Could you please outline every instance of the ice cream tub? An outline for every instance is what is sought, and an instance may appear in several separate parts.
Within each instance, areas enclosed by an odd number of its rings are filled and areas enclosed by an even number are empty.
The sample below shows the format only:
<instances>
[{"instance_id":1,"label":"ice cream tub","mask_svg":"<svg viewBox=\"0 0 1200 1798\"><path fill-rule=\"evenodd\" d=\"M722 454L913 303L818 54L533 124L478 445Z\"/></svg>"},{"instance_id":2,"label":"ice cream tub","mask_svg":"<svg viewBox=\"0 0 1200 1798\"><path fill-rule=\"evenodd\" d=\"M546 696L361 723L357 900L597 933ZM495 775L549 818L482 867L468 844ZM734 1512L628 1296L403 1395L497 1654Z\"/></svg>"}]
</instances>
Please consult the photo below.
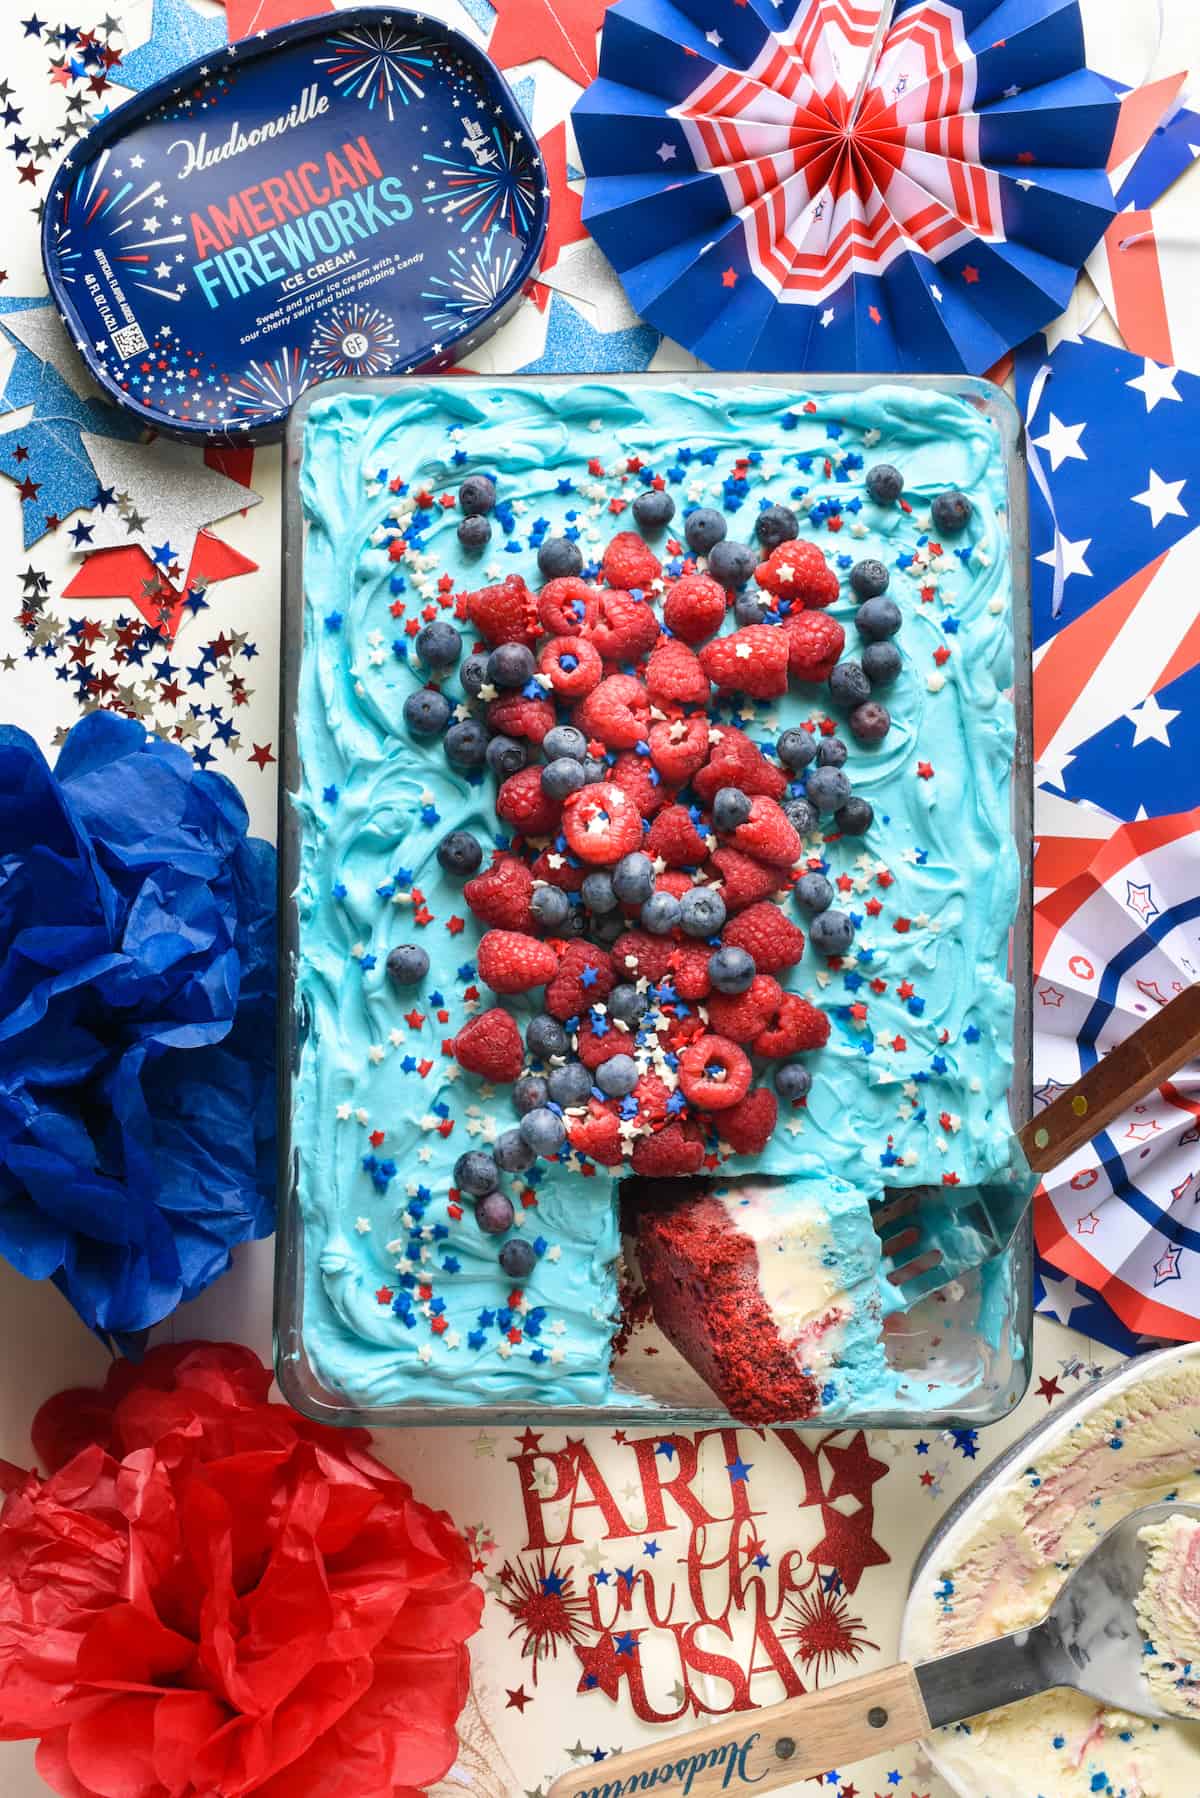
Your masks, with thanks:
<instances>
[{"instance_id":1,"label":"ice cream tub","mask_svg":"<svg viewBox=\"0 0 1200 1798\"><path fill-rule=\"evenodd\" d=\"M279 434L293 402L313 381L450 365L504 320L536 265L547 221L546 184L536 141L502 76L472 41L439 22L391 8L360 7L274 30L192 62L110 114L63 158L44 209L43 256L52 296L93 377L114 401L155 429L210 442L269 439Z\"/></svg>"}]
</instances>

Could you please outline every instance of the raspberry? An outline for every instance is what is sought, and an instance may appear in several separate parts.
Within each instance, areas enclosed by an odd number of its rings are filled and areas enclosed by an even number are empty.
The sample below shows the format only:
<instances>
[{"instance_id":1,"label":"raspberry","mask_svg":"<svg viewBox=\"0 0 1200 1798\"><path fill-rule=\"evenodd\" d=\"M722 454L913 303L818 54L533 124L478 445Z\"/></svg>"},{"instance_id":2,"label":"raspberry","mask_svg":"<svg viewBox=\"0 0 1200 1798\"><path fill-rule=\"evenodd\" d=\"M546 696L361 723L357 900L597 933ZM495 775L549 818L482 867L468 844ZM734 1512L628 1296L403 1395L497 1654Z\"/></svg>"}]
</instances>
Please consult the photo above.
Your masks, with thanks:
<instances>
[{"instance_id":1,"label":"raspberry","mask_svg":"<svg viewBox=\"0 0 1200 1798\"><path fill-rule=\"evenodd\" d=\"M540 766L531 766L507 777L499 787L495 803L498 816L528 838L549 835L557 829L561 808L559 802L552 800L542 791Z\"/></svg>"},{"instance_id":2,"label":"raspberry","mask_svg":"<svg viewBox=\"0 0 1200 1798\"><path fill-rule=\"evenodd\" d=\"M583 1015L594 1005L606 1001L616 981L609 953L597 946L576 939L568 943L562 955L557 972L546 988L545 1007L550 1014L560 1020Z\"/></svg>"},{"instance_id":3,"label":"raspberry","mask_svg":"<svg viewBox=\"0 0 1200 1798\"><path fill-rule=\"evenodd\" d=\"M692 888L694 882L692 876L682 870L666 870L655 877L655 890L667 893L679 899Z\"/></svg>"},{"instance_id":4,"label":"raspberry","mask_svg":"<svg viewBox=\"0 0 1200 1798\"><path fill-rule=\"evenodd\" d=\"M748 626L707 643L700 653L700 661L705 673L721 692L739 692L758 698L778 697L787 691L788 644L780 628L760 624Z\"/></svg>"},{"instance_id":5,"label":"raspberry","mask_svg":"<svg viewBox=\"0 0 1200 1798\"><path fill-rule=\"evenodd\" d=\"M825 681L841 657L845 642L845 634L841 623L824 613L794 612L785 621L782 627L789 650L789 672L797 678L809 682Z\"/></svg>"},{"instance_id":6,"label":"raspberry","mask_svg":"<svg viewBox=\"0 0 1200 1798\"><path fill-rule=\"evenodd\" d=\"M693 784L697 797L710 807L717 791L724 786L734 786L751 796L760 794L777 801L787 789L787 777L753 745L747 743L745 752L739 751L735 757L724 741L714 750L712 758L694 777Z\"/></svg>"},{"instance_id":7,"label":"raspberry","mask_svg":"<svg viewBox=\"0 0 1200 1798\"><path fill-rule=\"evenodd\" d=\"M612 948L612 959L619 979L624 982L642 977L652 983L658 982L666 973L672 958L673 946L669 940L638 930L625 933L617 939Z\"/></svg>"},{"instance_id":8,"label":"raspberry","mask_svg":"<svg viewBox=\"0 0 1200 1798\"><path fill-rule=\"evenodd\" d=\"M763 796L752 798L750 818L734 830L732 839L735 848L773 866L790 867L801 857L803 850L801 839L776 802Z\"/></svg>"},{"instance_id":9,"label":"raspberry","mask_svg":"<svg viewBox=\"0 0 1200 1798\"><path fill-rule=\"evenodd\" d=\"M651 757L656 768L672 786L683 786L701 769L708 752L708 720L701 713L687 718L655 723L651 728L649 738Z\"/></svg>"},{"instance_id":10,"label":"raspberry","mask_svg":"<svg viewBox=\"0 0 1200 1798\"><path fill-rule=\"evenodd\" d=\"M614 674L607 677L574 708L573 720L588 738L597 738L611 748L631 748L648 738L650 699L645 687L641 681L630 675Z\"/></svg>"},{"instance_id":11,"label":"raspberry","mask_svg":"<svg viewBox=\"0 0 1200 1798\"><path fill-rule=\"evenodd\" d=\"M599 653L591 643L581 636L555 636L542 647L539 659L539 671L549 678L554 692L564 698L581 698L593 690L602 678L603 666Z\"/></svg>"},{"instance_id":12,"label":"raspberry","mask_svg":"<svg viewBox=\"0 0 1200 1798\"><path fill-rule=\"evenodd\" d=\"M660 635L659 621L651 605L623 590L603 591L599 598L595 622L585 632L604 659L613 662L636 662L654 646Z\"/></svg>"},{"instance_id":13,"label":"raspberry","mask_svg":"<svg viewBox=\"0 0 1200 1798\"><path fill-rule=\"evenodd\" d=\"M729 913L739 911L756 902L770 897L783 883L783 877L779 870L767 867L727 845L716 851L711 858L712 867L719 873L721 880L721 893Z\"/></svg>"},{"instance_id":14,"label":"raspberry","mask_svg":"<svg viewBox=\"0 0 1200 1798\"><path fill-rule=\"evenodd\" d=\"M590 784L568 796L562 807L562 827L570 848L582 860L593 865L611 865L642 844L642 817L635 803L621 788L609 780Z\"/></svg>"},{"instance_id":15,"label":"raspberry","mask_svg":"<svg viewBox=\"0 0 1200 1798\"><path fill-rule=\"evenodd\" d=\"M499 1008L493 1008L472 1018L458 1033L454 1040L454 1054L459 1064L465 1069L495 1083L511 1083L517 1079L524 1064L524 1048L517 1024L509 1013Z\"/></svg>"},{"instance_id":16,"label":"raspberry","mask_svg":"<svg viewBox=\"0 0 1200 1798\"><path fill-rule=\"evenodd\" d=\"M722 1112L719 1124L720 1138L739 1155L752 1155L761 1153L772 1135L777 1118L778 1106L775 1095L768 1088L760 1087L751 1091L736 1105Z\"/></svg>"},{"instance_id":17,"label":"raspberry","mask_svg":"<svg viewBox=\"0 0 1200 1798\"><path fill-rule=\"evenodd\" d=\"M639 535L633 531L619 532L605 549L601 564L604 577L613 589L645 589L661 575L661 566L658 559Z\"/></svg>"},{"instance_id":18,"label":"raspberry","mask_svg":"<svg viewBox=\"0 0 1200 1798\"><path fill-rule=\"evenodd\" d=\"M800 960L804 946L804 935L775 904L760 902L749 907L727 923L723 933L723 945L743 948L753 957L758 973L773 973L794 965Z\"/></svg>"},{"instance_id":19,"label":"raspberry","mask_svg":"<svg viewBox=\"0 0 1200 1798\"><path fill-rule=\"evenodd\" d=\"M686 1002L692 1003L706 998L711 989L711 982L708 967L711 951L706 947L699 944L680 944L674 948L671 959L669 978L679 997Z\"/></svg>"},{"instance_id":20,"label":"raspberry","mask_svg":"<svg viewBox=\"0 0 1200 1798\"><path fill-rule=\"evenodd\" d=\"M540 744L547 733L557 723L554 706L547 700L527 698L520 694L511 694L492 701L487 708L486 721L489 730L495 733Z\"/></svg>"},{"instance_id":21,"label":"raspberry","mask_svg":"<svg viewBox=\"0 0 1200 1798\"><path fill-rule=\"evenodd\" d=\"M695 1175L703 1165L705 1153L703 1140L693 1126L674 1122L656 1134L642 1139L635 1145L631 1159L632 1172L642 1177L663 1178Z\"/></svg>"},{"instance_id":22,"label":"raspberry","mask_svg":"<svg viewBox=\"0 0 1200 1798\"><path fill-rule=\"evenodd\" d=\"M620 753L607 777L631 798L644 818L653 818L672 796L669 788L661 779L650 758L629 750Z\"/></svg>"},{"instance_id":23,"label":"raspberry","mask_svg":"<svg viewBox=\"0 0 1200 1798\"><path fill-rule=\"evenodd\" d=\"M661 641L652 651L646 670L646 684L652 699L659 705L680 704L708 704L711 696L710 684L696 655L682 642L668 638Z\"/></svg>"},{"instance_id":24,"label":"raspberry","mask_svg":"<svg viewBox=\"0 0 1200 1798\"><path fill-rule=\"evenodd\" d=\"M553 636L569 636L587 633L595 621L599 599L599 591L575 575L550 580L539 590L537 608L542 625Z\"/></svg>"},{"instance_id":25,"label":"raspberry","mask_svg":"<svg viewBox=\"0 0 1200 1798\"><path fill-rule=\"evenodd\" d=\"M603 1036L598 1034L590 1021L585 1021L577 1031L576 1051L580 1060L589 1069L596 1069L605 1061L616 1055L629 1053L631 1040L628 1035L610 1027Z\"/></svg>"},{"instance_id":26,"label":"raspberry","mask_svg":"<svg viewBox=\"0 0 1200 1798\"><path fill-rule=\"evenodd\" d=\"M522 642L531 646L539 634L538 613L533 597L520 575L510 574L501 584L486 586L466 596L467 615L486 640L493 645L512 642Z\"/></svg>"},{"instance_id":27,"label":"raspberry","mask_svg":"<svg viewBox=\"0 0 1200 1798\"><path fill-rule=\"evenodd\" d=\"M755 570L757 584L779 598L799 602L806 607L821 608L831 605L839 596L839 582L836 574L828 565L818 545L810 540L790 540L778 545Z\"/></svg>"},{"instance_id":28,"label":"raspberry","mask_svg":"<svg viewBox=\"0 0 1200 1798\"><path fill-rule=\"evenodd\" d=\"M706 1002L710 1025L718 1033L738 1043L752 1042L767 1025L784 996L779 984L768 975L758 973L745 993L734 995L713 993Z\"/></svg>"},{"instance_id":29,"label":"raspberry","mask_svg":"<svg viewBox=\"0 0 1200 1798\"><path fill-rule=\"evenodd\" d=\"M788 1057L822 1047L829 1040L830 1027L827 1015L798 995L788 993L782 995L779 1003L761 1031L754 1037L753 1048L755 1054L768 1057Z\"/></svg>"},{"instance_id":30,"label":"raspberry","mask_svg":"<svg viewBox=\"0 0 1200 1798\"><path fill-rule=\"evenodd\" d=\"M663 620L673 635L687 644L697 644L712 636L720 627L725 616L727 602L725 590L716 581L705 575L687 574L679 578L670 589L663 605Z\"/></svg>"},{"instance_id":31,"label":"raspberry","mask_svg":"<svg viewBox=\"0 0 1200 1798\"><path fill-rule=\"evenodd\" d=\"M694 1039L679 1053L679 1086L690 1103L704 1111L724 1110L737 1104L748 1091L751 1078L751 1065L744 1051L736 1044L716 1034L705 1034Z\"/></svg>"},{"instance_id":32,"label":"raspberry","mask_svg":"<svg viewBox=\"0 0 1200 1798\"><path fill-rule=\"evenodd\" d=\"M497 855L489 868L467 882L463 890L466 902L476 917L488 925L515 931L532 929L532 916L530 905L533 889L533 876L524 863L511 856Z\"/></svg>"},{"instance_id":33,"label":"raspberry","mask_svg":"<svg viewBox=\"0 0 1200 1798\"><path fill-rule=\"evenodd\" d=\"M529 871L533 880L556 886L569 893L579 892L586 870L569 862L561 852L551 849L542 852L532 864Z\"/></svg>"},{"instance_id":34,"label":"raspberry","mask_svg":"<svg viewBox=\"0 0 1200 1798\"><path fill-rule=\"evenodd\" d=\"M480 979L498 994L520 993L545 984L557 971L558 959L551 945L527 934L492 928L481 937L476 954L476 961Z\"/></svg>"},{"instance_id":35,"label":"raspberry","mask_svg":"<svg viewBox=\"0 0 1200 1798\"><path fill-rule=\"evenodd\" d=\"M707 845L699 833L688 809L680 805L671 805L654 819L644 845L646 853L663 861L668 868L698 867L707 853Z\"/></svg>"},{"instance_id":36,"label":"raspberry","mask_svg":"<svg viewBox=\"0 0 1200 1798\"><path fill-rule=\"evenodd\" d=\"M637 1117L644 1122L663 1123L669 1116L668 1106L671 1092L657 1074L646 1074L639 1077L632 1095L637 1103Z\"/></svg>"},{"instance_id":37,"label":"raspberry","mask_svg":"<svg viewBox=\"0 0 1200 1798\"><path fill-rule=\"evenodd\" d=\"M616 1166L625 1158L617 1113L591 1099L586 1117L569 1117L565 1119L570 1146L578 1153L603 1166Z\"/></svg>"}]
</instances>

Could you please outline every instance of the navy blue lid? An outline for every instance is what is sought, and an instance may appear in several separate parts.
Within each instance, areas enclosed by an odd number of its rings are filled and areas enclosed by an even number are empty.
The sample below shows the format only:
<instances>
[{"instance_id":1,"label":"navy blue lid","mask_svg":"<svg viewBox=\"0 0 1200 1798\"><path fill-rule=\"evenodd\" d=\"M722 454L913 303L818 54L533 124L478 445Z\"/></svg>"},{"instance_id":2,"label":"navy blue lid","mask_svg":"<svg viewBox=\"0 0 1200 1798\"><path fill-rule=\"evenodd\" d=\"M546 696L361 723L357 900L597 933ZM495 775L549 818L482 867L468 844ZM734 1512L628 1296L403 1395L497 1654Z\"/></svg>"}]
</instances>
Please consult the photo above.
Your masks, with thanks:
<instances>
[{"instance_id":1,"label":"navy blue lid","mask_svg":"<svg viewBox=\"0 0 1200 1798\"><path fill-rule=\"evenodd\" d=\"M42 250L51 292L94 377L111 398L155 428L188 438L222 442L278 437L293 400L318 379L447 365L486 336L515 305L538 260L547 222L547 182L535 138L498 70L470 40L437 21L394 9L364 6L274 30L196 60L113 112L63 158L45 205Z\"/></svg>"}]
</instances>

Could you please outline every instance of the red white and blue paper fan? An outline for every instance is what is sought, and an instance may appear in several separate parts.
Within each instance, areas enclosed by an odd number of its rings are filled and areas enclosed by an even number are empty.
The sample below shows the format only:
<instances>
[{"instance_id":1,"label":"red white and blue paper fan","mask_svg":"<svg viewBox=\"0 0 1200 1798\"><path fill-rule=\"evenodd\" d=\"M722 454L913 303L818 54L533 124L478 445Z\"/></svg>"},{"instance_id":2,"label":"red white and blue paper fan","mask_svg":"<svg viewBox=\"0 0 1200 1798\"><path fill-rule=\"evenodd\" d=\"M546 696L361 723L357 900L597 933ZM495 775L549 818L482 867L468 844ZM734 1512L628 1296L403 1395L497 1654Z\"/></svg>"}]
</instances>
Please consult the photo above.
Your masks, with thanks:
<instances>
[{"instance_id":1,"label":"red white and blue paper fan","mask_svg":"<svg viewBox=\"0 0 1200 1798\"><path fill-rule=\"evenodd\" d=\"M632 305L646 320L718 369L984 370L1065 308L1082 264L1114 215L1106 166L1119 108L1111 87L1087 67L1078 0L762 0L618 0L605 15L598 78L578 101L572 117L586 176L583 221L620 274Z\"/></svg>"},{"instance_id":2,"label":"red white and blue paper fan","mask_svg":"<svg viewBox=\"0 0 1200 1798\"><path fill-rule=\"evenodd\" d=\"M1035 914L1035 1102L1042 1107L1179 991L1200 979L1200 810L1126 824L1105 844L1087 870L1037 906ZM1038 1251L1059 1272L1082 1281L1100 1295L1130 1330L1177 1340L1200 1340L1200 1064L1192 1063L1048 1176L1034 1203Z\"/></svg>"}]
</instances>

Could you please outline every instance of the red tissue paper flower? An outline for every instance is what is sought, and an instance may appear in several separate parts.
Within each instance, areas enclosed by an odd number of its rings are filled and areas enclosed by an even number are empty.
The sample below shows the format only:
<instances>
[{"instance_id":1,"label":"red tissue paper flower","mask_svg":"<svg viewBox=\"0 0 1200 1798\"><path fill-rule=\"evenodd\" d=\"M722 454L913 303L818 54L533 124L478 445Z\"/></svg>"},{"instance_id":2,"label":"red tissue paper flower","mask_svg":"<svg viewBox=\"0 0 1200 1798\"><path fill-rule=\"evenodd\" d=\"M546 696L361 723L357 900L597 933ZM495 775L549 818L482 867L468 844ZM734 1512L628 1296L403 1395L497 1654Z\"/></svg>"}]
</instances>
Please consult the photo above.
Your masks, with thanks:
<instances>
[{"instance_id":1,"label":"red tissue paper flower","mask_svg":"<svg viewBox=\"0 0 1200 1798\"><path fill-rule=\"evenodd\" d=\"M446 1514L432 1511L370 1454L367 1432L328 1430L268 1401L271 1376L250 1350L232 1345L190 1344L154 1348L139 1365L117 1361L101 1390L61 1392L36 1415L32 1439L50 1477L0 1463L0 1739L40 1738L37 1770L65 1798L415 1798L454 1763L456 1720L468 1694L468 1639L478 1627L483 1595L471 1582L468 1548Z\"/></svg>"}]
</instances>

